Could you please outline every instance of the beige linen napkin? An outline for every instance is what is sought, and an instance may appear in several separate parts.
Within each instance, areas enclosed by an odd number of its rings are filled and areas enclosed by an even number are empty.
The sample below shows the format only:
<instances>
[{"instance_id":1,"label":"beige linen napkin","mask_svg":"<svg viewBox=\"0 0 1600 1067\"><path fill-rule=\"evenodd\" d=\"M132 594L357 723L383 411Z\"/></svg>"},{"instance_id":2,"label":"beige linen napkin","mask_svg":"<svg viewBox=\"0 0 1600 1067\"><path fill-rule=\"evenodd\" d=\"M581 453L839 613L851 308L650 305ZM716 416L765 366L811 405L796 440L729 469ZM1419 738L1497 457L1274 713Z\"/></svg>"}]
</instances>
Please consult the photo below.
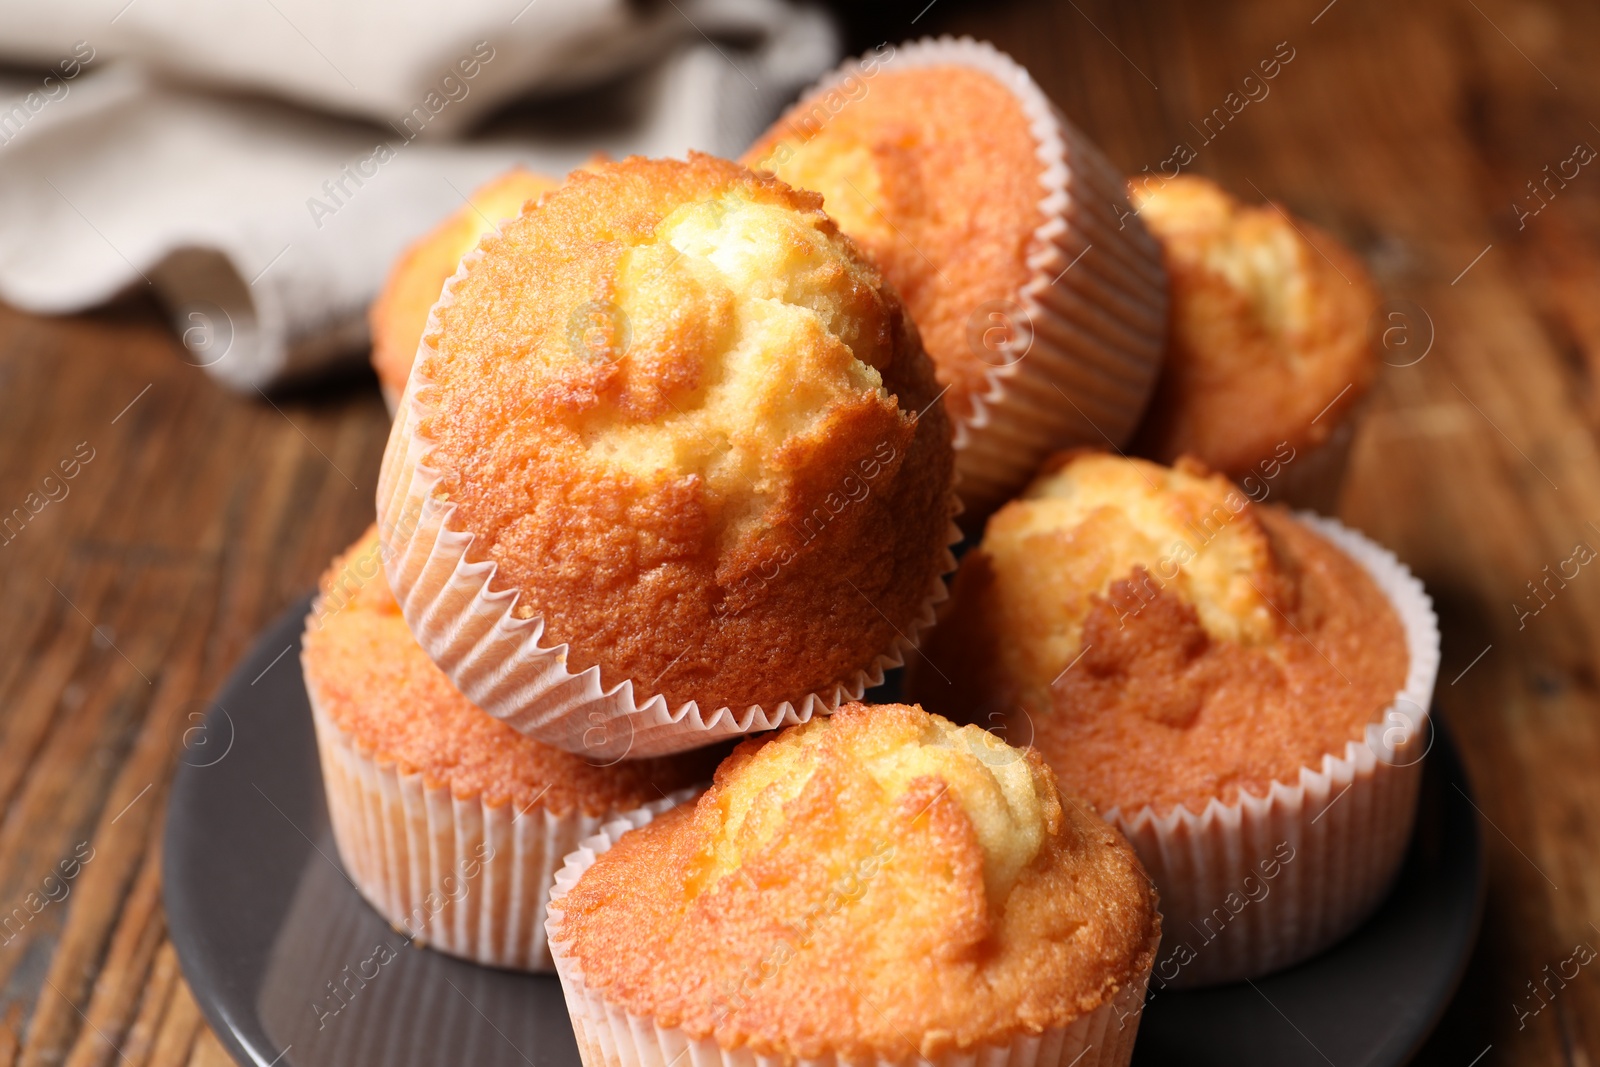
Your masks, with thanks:
<instances>
[{"instance_id":1,"label":"beige linen napkin","mask_svg":"<svg viewBox=\"0 0 1600 1067\"><path fill-rule=\"evenodd\" d=\"M0 0L0 59L23 64L0 79L0 299L42 313L71 312L102 302L126 288L149 286L166 305L191 360L240 390L269 386L360 351L365 339L365 310L397 252L462 202L473 187L513 163L558 175L595 153L681 155L691 148L736 155L796 92L838 59L832 22L818 10L778 0L668 0L663 4L601 0L329 2L325 0L67 0L46 5ZM499 108L486 133L465 136Z\"/></svg>"}]
</instances>

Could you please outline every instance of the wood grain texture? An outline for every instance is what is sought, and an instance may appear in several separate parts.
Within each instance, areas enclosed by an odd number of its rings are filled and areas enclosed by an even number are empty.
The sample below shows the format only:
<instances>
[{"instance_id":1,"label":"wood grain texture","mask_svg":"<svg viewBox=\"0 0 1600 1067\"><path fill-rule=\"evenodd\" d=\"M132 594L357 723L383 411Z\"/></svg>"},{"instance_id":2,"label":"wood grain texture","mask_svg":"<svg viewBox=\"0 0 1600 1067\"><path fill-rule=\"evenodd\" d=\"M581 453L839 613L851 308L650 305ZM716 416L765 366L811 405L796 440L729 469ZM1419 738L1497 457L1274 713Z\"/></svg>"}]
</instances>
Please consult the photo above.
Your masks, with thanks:
<instances>
[{"instance_id":1,"label":"wood grain texture","mask_svg":"<svg viewBox=\"0 0 1600 1067\"><path fill-rule=\"evenodd\" d=\"M1463 745L1485 820L1491 889L1483 936L1463 990L1419 1062L1437 1066L1600 1064L1600 979L1591 966L1551 997L1534 999L1529 985L1583 942L1600 948L1600 676L1600 567L1533 591L1581 543L1600 546L1600 164L1535 198L1531 190L1582 141L1600 148L1600 7L1575 0L1372 0L1006 3L913 0L844 13L856 47L941 31L987 37L1025 63L1066 112L1128 172L1159 168L1181 140L1197 148L1193 167L1249 198L1271 197L1350 243L1369 263L1402 318L1356 443L1341 514L1391 547L1421 575L1441 606L1445 657L1438 703ZM374 384L365 377L267 399L231 396L189 364L147 297L137 294L95 314L48 320L0 308L0 516L81 445L94 451L62 500L50 504L0 548L0 919L0 1065L225 1064L178 973L159 907L157 845L167 783L186 728L264 623L311 585L324 563L367 525L387 421ZM1294 50L1269 91L1208 138L1203 119L1281 46ZM63 899L30 909L74 850L90 854Z\"/></svg>"},{"instance_id":2,"label":"wood grain texture","mask_svg":"<svg viewBox=\"0 0 1600 1067\"><path fill-rule=\"evenodd\" d=\"M180 982L174 990L150 1054L142 1067L184 1067L188 1063L198 1035L202 1027L200 1012L188 987Z\"/></svg>"}]
</instances>

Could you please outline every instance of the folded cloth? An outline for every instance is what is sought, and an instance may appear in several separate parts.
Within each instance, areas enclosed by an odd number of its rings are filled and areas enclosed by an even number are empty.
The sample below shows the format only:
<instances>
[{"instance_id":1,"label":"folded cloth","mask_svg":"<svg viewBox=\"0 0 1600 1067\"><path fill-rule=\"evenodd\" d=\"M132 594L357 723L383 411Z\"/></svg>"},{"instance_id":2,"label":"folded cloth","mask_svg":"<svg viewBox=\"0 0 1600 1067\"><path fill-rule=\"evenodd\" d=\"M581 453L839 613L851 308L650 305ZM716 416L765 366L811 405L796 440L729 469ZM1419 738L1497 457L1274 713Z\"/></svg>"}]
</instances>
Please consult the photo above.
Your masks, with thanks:
<instances>
[{"instance_id":1,"label":"folded cloth","mask_svg":"<svg viewBox=\"0 0 1600 1067\"><path fill-rule=\"evenodd\" d=\"M497 4L452 0L452 5L281 0L237 5L198 0L133 0L119 12L78 0L46 5L0 0L0 54L45 68L0 84L0 299L43 314L80 310L132 286L149 286L168 308L190 360L239 390L261 388L313 371L358 349L365 339L365 310L399 250L463 202L474 186L514 163L559 176L594 153L680 155L693 148L731 156L740 152L798 90L838 60L833 23L819 10L776 0L667 0L666 6L605 0L538 0ZM547 96L473 138L455 137L505 101L532 92Z\"/></svg>"}]
</instances>

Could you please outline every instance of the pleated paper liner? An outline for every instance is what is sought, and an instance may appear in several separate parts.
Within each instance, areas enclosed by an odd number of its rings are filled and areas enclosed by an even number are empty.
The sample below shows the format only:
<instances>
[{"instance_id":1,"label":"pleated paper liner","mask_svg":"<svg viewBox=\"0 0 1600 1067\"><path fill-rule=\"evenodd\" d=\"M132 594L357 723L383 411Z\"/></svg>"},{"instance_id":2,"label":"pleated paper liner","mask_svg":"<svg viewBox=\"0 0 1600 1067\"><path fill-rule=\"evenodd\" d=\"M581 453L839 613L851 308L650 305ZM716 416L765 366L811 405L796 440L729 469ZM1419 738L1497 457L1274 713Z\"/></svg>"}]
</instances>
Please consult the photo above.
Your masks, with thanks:
<instances>
[{"instance_id":1,"label":"pleated paper liner","mask_svg":"<svg viewBox=\"0 0 1600 1067\"><path fill-rule=\"evenodd\" d=\"M411 938L443 952L486 965L517 970L548 971L553 968L545 940L545 909L554 878L566 855L617 813L585 814L579 806L557 813L535 803L518 812L511 803L490 804L479 796L457 798L448 786L429 786L420 773L408 773L365 752L334 723L322 705L313 672L306 672L330 819L339 853L350 879L384 919ZM651 807L669 807L697 793L689 789Z\"/></svg>"},{"instance_id":2,"label":"pleated paper liner","mask_svg":"<svg viewBox=\"0 0 1600 1067\"><path fill-rule=\"evenodd\" d=\"M958 490L967 509L962 523L973 528L1026 485L1049 454L1074 445L1121 446L1130 438L1153 391L1164 347L1168 286L1159 247L1128 204L1124 176L1055 107L1023 67L986 42L946 37L901 43L888 58L872 56L873 74L863 73L862 60L850 60L802 95L802 101L852 78L868 80L878 72L959 64L987 74L1012 91L1028 119L1042 167L1041 223L1033 234L1028 260L1031 278L1014 297L1019 313L1007 313L1011 335L1000 351L974 352L988 364L985 389L971 397L971 412L950 411L956 428Z\"/></svg>"},{"instance_id":3,"label":"pleated paper liner","mask_svg":"<svg viewBox=\"0 0 1600 1067\"><path fill-rule=\"evenodd\" d=\"M1329 516L1336 514L1356 434L1368 405L1364 398L1357 403L1325 440L1316 445L1303 447L1294 461L1286 466L1276 491L1281 493L1283 503Z\"/></svg>"},{"instance_id":4,"label":"pleated paper liner","mask_svg":"<svg viewBox=\"0 0 1600 1067\"><path fill-rule=\"evenodd\" d=\"M1158 889L1166 937L1151 978L1158 986L1180 988L1212 985L1261 976L1311 957L1356 929L1387 895L1407 849L1415 817L1422 759L1431 740L1430 707L1439 661L1439 632L1431 601L1421 585L1389 551L1334 520L1302 511L1296 516L1362 565L1388 598L1403 627L1410 660L1405 684L1380 720L1368 725L1364 740L1348 742L1343 753L1325 755L1319 766L1302 768L1296 782L1274 782L1264 797L1245 792L1232 805L1213 799L1198 816L1181 806L1163 814L1148 806L1129 814L1113 808L1104 815L1128 837Z\"/></svg>"},{"instance_id":5,"label":"pleated paper liner","mask_svg":"<svg viewBox=\"0 0 1600 1067\"><path fill-rule=\"evenodd\" d=\"M862 668L820 690L770 706L703 708L694 700L672 708L664 696L628 678L603 686L598 666L574 673L567 668L568 645L546 644L542 617L515 618L516 591L493 589L496 563L468 560L473 534L451 527L455 506L438 495L439 474L426 465L432 444L418 429L428 410L432 384L426 370L439 309L453 303L455 286L482 255L481 246L466 256L435 306L392 428L378 485L378 524L388 580L412 632L427 653L474 704L519 731L551 745L599 759L646 758L704 746L723 738L805 722L859 697L883 681L885 671L902 665L921 633L933 624L936 606L948 596L943 576L956 568L950 547L962 537L954 522L949 523L941 562L929 577L924 600L914 618L900 629L891 645Z\"/></svg>"},{"instance_id":6,"label":"pleated paper liner","mask_svg":"<svg viewBox=\"0 0 1600 1067\"><path fill-rule=\"evenodd\" d=\"M551 950L571 1017L583 1067L774 1067L784 1061L755 1054L747 1048L723 1049L711 1038L693 1038L681 1029L630 1013L586 986L581 966L563 942L561 901L584 872L627 831L648 824L659 811L643 809L606 824L568 857L552 892L547 924ZM1018 1037L1009 1042L946 1054L933 1059L881 1058L877 1067L914 1063L923 1067L1125 1067L1130 1062L1147 986L1148 972L1124 987L1110 1000L1066 1026ZM796 1060L798 1067L862 1067L875 1061L846 1061L834 1055Z\"/></svg>"}]
</instances>

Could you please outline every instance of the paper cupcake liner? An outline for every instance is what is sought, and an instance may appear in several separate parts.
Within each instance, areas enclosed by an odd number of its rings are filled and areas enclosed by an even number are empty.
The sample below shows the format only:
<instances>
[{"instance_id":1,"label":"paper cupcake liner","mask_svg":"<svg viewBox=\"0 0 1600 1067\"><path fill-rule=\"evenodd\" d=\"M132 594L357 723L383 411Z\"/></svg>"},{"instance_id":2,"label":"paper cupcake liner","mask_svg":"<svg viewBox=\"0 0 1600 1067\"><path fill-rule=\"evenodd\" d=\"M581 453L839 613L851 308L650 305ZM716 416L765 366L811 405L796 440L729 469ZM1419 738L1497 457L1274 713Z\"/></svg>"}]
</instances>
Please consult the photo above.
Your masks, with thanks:
<instances>
[{"instance_id":1,"label":"paper cupcake liner","mask_svg":"<svg viewBox=\"0 0 1600 1067\"><path fill-rule=\"evenodd\" d=\"M490 804L480 797L457 798L448 787L428 785L420 773L407 773L364 752L326 713L309 671L307 688L313 713L330 823L347 874L369 903L395 928L432 948L485 965L535 972L553 969L545 938L545 909L554 878L566 855L616 813L585 814L578 808L559 814L535 804L517 812L510 803ZM650 807L663 810L696 794L691 789Z\"/></svg>"},{"instance_id":2,"label":"paper cupcake liner","mask_svg":"<svg viewBox=\"0 0 1600 1067\"><path fill-rule=\"evenodd\" d=\"M1362 565L1387 596L1404 629L1409 657L1406 682L1380 721L1368 725L1364 741L1349 741L1342 756L1324 755L1319 768L1303 767L1296 782L1273 781L1265 797L1246 792L1232 805L1213 798L1199 816L1180 806L1163 815L1150 806L1125 814L1115 807L1103 814L1130 840L1158 889L1166 937L1151 979L1159 987L1186 988L1254 978L1304 960L1341 939L1364 921L1387 894L1407 849L1415 816L1422 759L1432 740L1430 705L1440 657L1437 618L1423 586L1391 552L1332 519L1301 511L1296 516Z\"/></svg>"},{"instance_id":3,"label":"paper cupcake liner","mask_svg":"<svg viewBox=\"0 0 1600 1067\"><path fill-rule=\"evenodd\" d=\"M1328 515L1336 514L1356 434L1367 408L1367 402L1365 398L1355 404L1329 436L1319 445L1302 449L1294 461L1285 468L1278 491L1283 502L1293 507Z\"/></svg>"},{"instance_id":4,"label":"paper cupcake liner","mask_svg":"<svg viewBox=\"0 0 1600 1067\"><path fill-rule=\"evenodd\" d=\"M682 1030L627 1011L586 986L582 969L561 935L563 917L560 902L588 868L626 832L648 824L659 811L642 809L605 824L566 859L551 893L547 925L551 950L572 1022L583 1067L767 1067L789 1061L800 1067L853 1067L903 1065L909 1060L922 1067L1125 1067L1130 1063L1147 987L1148 971L1121 988L1113 998L1068 1025L1017 1037L1006 1043L947 1053L931 1060L921 1057L881 1057L872 1061L849 1061L834 1055L786 1061L753 1053L749 1048L723 1049L711 1038L694 1038Z\"/></svg>"},{"instance_id":5,"label":"paper cupcake liner","mask_svg":"<svg viewBox=\"0 0 1600 1067\"><path fill-rule=\"evenodd\" d=\"M598 665L577 673L567 670L568 644L545 645L543 618L515 618L517 591L492 588L497 567L493 561L468 561L473 535L451 527L456 505L438 496L439 474L426 464L433 445L420 431L432 385L424 362L434 353L428 339L438 332L438 311L454 302L454 288L482 255L482 242L462 260L432 311L391 430L379 479L376 514L387 578L409 626L424 650L474 704L517 730L548 744L599 759L647 758L705 746L723 738L805 722L832 711L883 682L885 671L902 665L921 634L933 625L936 606L949 596L944 578L957 564L950 548L963 536L953 521L949 524L943 555L916 615L868 665L822 689L770 706L703 708L693 699L673 708L663 696L628 678L604 687Z\"/></svg>"},{"instance_id":6,"label":"paper cupcake liner","mask_svg":"<svg viewBox=\"0 0 1600 1067\"><path fill-rule=\"evenodd\" d=\"M1301 450L1295 461L1284 470L1279 490L1283 504L1328 516L1336 514L1355 436L1357 417L1353 416L1335 429L1321 444Z\"/></svg>"},{"instance_id":7,"label":"paper cupcake liner","mask_svg":"<svg viewBox=\"0 0 1600 1067\"><path fill-rule=\"evenodd\" d=\"M1152 394L1164 349L1168 296L1161 250L1127 201L1125 179L1094 145L1061 114L1022 66L986 42L946 37L904 43L874 66L892 70L958 64L987 74L1012 91L1027 117L1042 165L1041 225L1034 232L1027 261L1032 276L1016 296L1026 320L1008 344L1008 361L985 372L986 388L970 397L971 413L953 412L959 492L968 509L963 523L976 524L1026 485L1049 454L1074 445L1121 446L1131 437ZM860 60L848 61L801 97L823 92L850 77L864 78Z\"/></svg>"}]
</instances>

